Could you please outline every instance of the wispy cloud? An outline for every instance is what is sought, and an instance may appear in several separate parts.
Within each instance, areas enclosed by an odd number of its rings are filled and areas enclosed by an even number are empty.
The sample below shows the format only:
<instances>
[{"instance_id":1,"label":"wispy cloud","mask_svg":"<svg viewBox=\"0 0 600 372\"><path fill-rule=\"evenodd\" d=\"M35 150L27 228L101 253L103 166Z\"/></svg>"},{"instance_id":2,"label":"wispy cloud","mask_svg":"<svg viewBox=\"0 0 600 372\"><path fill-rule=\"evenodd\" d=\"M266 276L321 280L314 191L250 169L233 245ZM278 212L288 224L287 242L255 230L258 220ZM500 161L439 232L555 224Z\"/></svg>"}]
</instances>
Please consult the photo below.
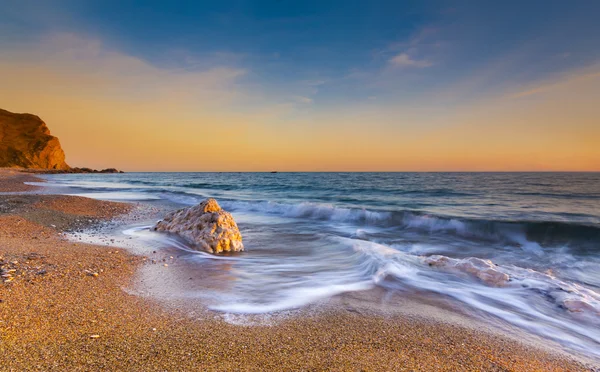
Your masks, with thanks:
<instances>
[{"instance_id":1,"label":"wispy cloud","mask_svg":"<svg viewBox=\"0 0 600 372\"><path fill-rule=\"evenodd\" d=\"M309 104L313 103L313 99L309 97L303 96L295 96L293 97L296 102L304 104Z\"/></svg>"},{"instance_id":2,"label":"wispy cloud","mask_svg":"<svg viewBox=\"0 0 600 372\"><path fill-rule=\"evenodd\" d=\"M423 27L416 32L409 38L406 40L393 43L388 46L388 50L398 50L410 48L415 48L420 46L433 45L437 45L438 41L434 37L439 32L438 28L432 27Z\"/></svg>"},{"instance_id":3,"label":"wispy cloud","mask_svg":"<svg viewBox=\"0 0 600 372\"><path fill-rule=\"evenodd\" d=\"M369 63L356 67L351 67L343 78L347 81L358 81L371 88L389 90L399 85L398 81L405 79L409 75L414 78L419 70L434 66L438 64L442 42L435 37L439 29L432 27L423 27L405 39L389 43L384 47L372 51ZM410 74L404 73L410 71Z\"/></svg>"},{"instance_id":4,"label":"wispy cloud","mask_svg":"<svg viewBox=\"0 0 600 372\"><path fill-rule=\"evenodd\" d=\"M144 60L106 47L100 40L87 38L67 33L58 33L44 38L38 42L24 45L10 50L0 58L0 64L3 70L0 76L5 74L5 79L12 79L10 71L21 71L22 76L29 77L22 83L32 83L37 80L43 88L55 94L78 91L82 95L87 94L106 97L128 97L135 101L175 101L193 104L200 107L227 104L239 98L249 96L238 80L248 73L246 68L217 65L212 65L202 69L160 68Z\"/></svg>"},{"instance_id":5,"label":"wispy cloud","mask_svg":"<svg viewBox=\"0 0 600 372\"><path fill-rule=\"evenodd\" d=\"M582 81L591 81L600 78L600 66L594 66L583 71L580 71L573 73L557 77L557 78L531 85L509 95L509 98L517 99L554 91L568 84L576 83Z\"/></svg>"},{"instance_id":6,"label":"wispy cloud","mask_svg":"<svg viewBox=\"0 0 600 372\"><path fill-rule=\"evenodd\" d=\"M384 50L379 53L387 59L388 65L394 67L406 67L423 68L435 65L430 59L422 56L430 55L439 47L440 43L435 37L438 31L438 28L428 27L424 27L416 32L406 40L392 43Z\"/></svg>"},{"instance_id":7,"label":"wispy cloud","mask_svg":"<svg viewBox=\"0 0 600 372\"><path fill-rule=\"evenodd\" d=\"M433 64L432 62L425 59L416 59L412 57L407 53L403 52L403 53L398 54L389 59L389 64L394 67L410 67L423 68L432 66Z\"/></svg>"},{"instance_id":8,"label":"wispy cloud","mask_svg":"<svg viewBox=\"0 0 600 372\"><path fill-rule=\"evenodd\" d=\"M327 79L308 79L290 83L286 88L290 92L284 96L287 97L289 106L294 109L301 108L306 105L314 104L314 98L318 93L321 87L329 81Z\"/></svg>"},{"instance_id":9,"label":"wispy cloud","mask_svg":"<svg viewBox=\"0 0 600 372\"><path fill-rule=\"evenodd\" d=\"M112 48L100 40L72 34L54 34L42 39L3 50L0 57L0 100L2 107L11 111L35 113L43 118L61 140L71 164L103 168L112 165L132 169L148 169L149 163L156 169L192 169L217 163L222 168L237 169L240 153L253 151L262 154L259 143L263 135L270 133L266 127L294 108L279 103L286 98L273 95L260 85L247 82L248 69L244 67L212 64L201 69L167 68L157 66L148 61ZM225 152L219 149L218 141L211 141L206 138L226 138L232 149ZM160 154L155 150L159 144L163 150Z\"/></svg>"},{"instance_id":10,"label":"wispy cloud","mask_svg":"<svg viewBox=\"0 0 600 372\"><path fill-rule=\"evenodd\" d=\"M316 79L314 80L307 80L303 81L304 84L308 86L319 86L325 84L327 81L323 79Z\"/></svg>"}]
</instances>

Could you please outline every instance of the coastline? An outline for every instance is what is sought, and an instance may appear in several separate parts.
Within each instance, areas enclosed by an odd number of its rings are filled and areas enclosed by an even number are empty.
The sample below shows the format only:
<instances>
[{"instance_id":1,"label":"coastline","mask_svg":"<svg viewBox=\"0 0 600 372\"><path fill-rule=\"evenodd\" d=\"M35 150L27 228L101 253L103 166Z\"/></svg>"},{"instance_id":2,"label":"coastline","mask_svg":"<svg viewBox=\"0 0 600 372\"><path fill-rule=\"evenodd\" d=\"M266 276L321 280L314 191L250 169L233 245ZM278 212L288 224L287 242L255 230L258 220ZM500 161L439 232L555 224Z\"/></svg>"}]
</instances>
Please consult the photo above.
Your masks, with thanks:
<instances>
[{"instance_id":1,"label":"coastline","mask_svg":"<svg viewBox=\"0 0 600 372\"><path fill-rule=\"evenodd\" d=\"M137 271L149 262L122 249L89 245L65 240L60 234L65 231L80 228L127 213L131 205L70 196L0 195L0 260L5 270L14 270L12 282L0 284L0 364L9 370L44 369L136 369L153 370L201 368L211 370L303 369L326 370L502 370L526 371L537 370L577 371L590 369L572 359L518 343L511 339L424 317L374 314L346 306L332 307L310 316L289 317L273 325L243 326L230 324L217 317L199 317L187 308L176 309L164 307L160 302L130 294L125 289L134 285ZM0 171L0 192L36 191L40 188L22 184L37 178L14 171ZM350 301L351 295L335 299L332 304ZM160 270L174 270L174 266L157 265Z\"/></svg>"},{"instance_id":2,"label":"coastline","mask_svg":"<svg viewBox=\"0 0 600 372\"><path fill-rule=\"evenodd\" d=\"M0 192L4 193L9 192L25 192L38 190L41 188L37 186L26 185L24 182L37 182L44 181L39 178L31 174L22 172L18 169L8 168L0 168Z\"/></svg>"}]
</instances>

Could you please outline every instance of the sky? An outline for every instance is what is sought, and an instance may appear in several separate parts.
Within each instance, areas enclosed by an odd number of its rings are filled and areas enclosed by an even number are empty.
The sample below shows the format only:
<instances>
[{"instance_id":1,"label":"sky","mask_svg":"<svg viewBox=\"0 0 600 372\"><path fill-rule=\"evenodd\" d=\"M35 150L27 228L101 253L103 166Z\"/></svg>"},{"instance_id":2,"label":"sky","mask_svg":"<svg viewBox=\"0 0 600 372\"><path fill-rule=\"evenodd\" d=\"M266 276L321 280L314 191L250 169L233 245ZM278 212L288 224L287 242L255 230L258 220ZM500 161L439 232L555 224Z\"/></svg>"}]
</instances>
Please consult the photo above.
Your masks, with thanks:
<instances>
[{"instance_id":1,"label":"sky","mask_svg":"<svg viewBox=\"0 0 600 372\"><path fill-rule=\"evenodd\" d=\"M130 171L600 171L600 21L600 2L595 0L459 1L268 1L0 0L0 108L39 115L61 142L71 166L100 168L113 167Z\"/></svg>"}]
</instances>

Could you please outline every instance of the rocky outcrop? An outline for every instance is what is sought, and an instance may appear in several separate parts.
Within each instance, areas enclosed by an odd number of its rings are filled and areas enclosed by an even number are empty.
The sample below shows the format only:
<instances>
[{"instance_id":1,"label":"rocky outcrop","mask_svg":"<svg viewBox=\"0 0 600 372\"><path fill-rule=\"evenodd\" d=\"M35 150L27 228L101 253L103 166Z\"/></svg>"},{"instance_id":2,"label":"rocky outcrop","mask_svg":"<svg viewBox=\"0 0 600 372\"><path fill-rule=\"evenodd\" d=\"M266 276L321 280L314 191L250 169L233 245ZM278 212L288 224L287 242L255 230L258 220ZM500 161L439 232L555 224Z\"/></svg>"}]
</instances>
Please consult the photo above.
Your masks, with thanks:
<instances>
[{"instance_id":1,"label":"rocky outcrop","mask_svg":"<svg viewBox=\"0 0 600 372\"><path fill-rule=\"evenodd\" d=\"M26 169L21 171L31 173L54 174L64 174L97 173L125 173L122 171L118 170L115 168L108 168L99 170L88 168L71 167L73 168L65 169Z\"/></svg>"},{"instance_id":2,"label":"rocky outcrop","mask_svg":"<svg viewBox=\"0 0 600 372\"><path fill-rule=\"evenodd\" d=\"M439 255L433 255L423 259L424 262L430 266L441 268L450 271L461 271L475 276L483 282L491 286L505 286L510 279L509 275L498 270L498 267L491 261L473 257L462 259L455 259Z\"/></svg>"},{"instance_id":3,"label":"rocky outcrop","mask_svg":"<svg viewBox=\"0 0 600 372\"><path fill-rule=\"evenodd\" d=\"M65 155L57 138L51 135L49 130L45 123L37 116L29 114L18 114L0 109L0 167L17 167L39 169L45 169L66 170L71 168L65 163Z\"/></svg>"},{"instance_id":4,"label":"rocky outcrop","mask_svg":"<svg viewBox=\"0 0 600 372\"><path fill-rule=\"evenodd\" d=\"M172 212L165 216L163 220L158 222L153 229L160 232L169 232L177 234L186 239L201 250L211 253L235 252L244 250L241 234L236 223L231 214L223 210L215 199L206 199L201 203L193 207L183 209Z\"/></svg>"}]
</instances>

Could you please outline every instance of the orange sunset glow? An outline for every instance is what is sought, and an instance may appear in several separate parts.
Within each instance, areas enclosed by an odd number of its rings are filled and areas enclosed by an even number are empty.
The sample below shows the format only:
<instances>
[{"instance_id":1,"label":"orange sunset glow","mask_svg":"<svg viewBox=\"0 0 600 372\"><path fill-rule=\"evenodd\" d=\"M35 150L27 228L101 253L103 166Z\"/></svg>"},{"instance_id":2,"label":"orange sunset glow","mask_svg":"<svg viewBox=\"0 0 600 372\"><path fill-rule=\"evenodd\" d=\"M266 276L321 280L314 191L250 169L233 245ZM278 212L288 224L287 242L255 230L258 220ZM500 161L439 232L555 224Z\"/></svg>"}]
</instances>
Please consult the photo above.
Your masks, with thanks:
<instances>
[{"instance_id":1,"label":"orange sunset glow","mask_svg":"<svg viewBox=\"0 0 600 372\"><path fill-rule=\"evenodd\" d=\"M281 82L255 81L257 73L240 61L212 62L199 69L157 65L146 59L110 45L97 35L61 31L39 36L24 43L5 45L0 56L0 99L3 107L14 112L29 112L40 116L60 139L71 164L101 168L109 165L132 171L267 171L275 169L285 171L505 171L600 170L600 64L593 62L570 66L527 80L500 77L509 67L520 68L513 55L500 55L492 62L466 72L460 79L437 81L431 77L444 61L416 64L403 58L390 59L390 65L368 71L356 71L337 78ZM349 99L345 95L362 87L369 89L369 96ZM416 46L425 36L417 32L407 39ZM337 84L349 87L325 95L320 93ZM439 31L426 36L433 39L442 37ZM411 81L411 86L402 81L403 76Z\"/></svg>"},{"instance_id":2,"label":"orange sunset glow","mask_svg":"<svg viewBox=\"0 0 600 372\"><path fill-rule=\"evenodd\" d=\"M600 0L301 0L0 0L0 371L120 371L600 371Z\"/></svg>"}]
</instances>

